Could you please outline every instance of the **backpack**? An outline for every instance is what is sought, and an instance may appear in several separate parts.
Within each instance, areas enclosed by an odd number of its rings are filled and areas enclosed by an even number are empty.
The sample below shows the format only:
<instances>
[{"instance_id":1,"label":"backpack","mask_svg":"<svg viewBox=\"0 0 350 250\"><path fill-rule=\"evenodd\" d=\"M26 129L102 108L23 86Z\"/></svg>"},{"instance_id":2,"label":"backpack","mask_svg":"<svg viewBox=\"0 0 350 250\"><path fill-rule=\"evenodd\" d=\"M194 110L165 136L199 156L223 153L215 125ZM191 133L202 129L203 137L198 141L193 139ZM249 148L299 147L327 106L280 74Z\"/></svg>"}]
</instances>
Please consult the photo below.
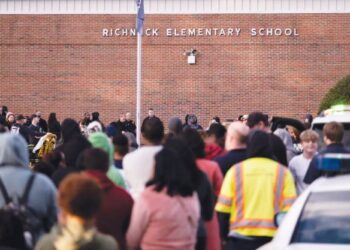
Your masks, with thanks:
<instances>
[{"instance_id":1,"label":"backpack","mask_svg":"<svg viewBox=\"0 0 350 250\"><path fill-rule=\"evenodd\" d=\"M0 190L3 197L5 201L5 205L0 209L4 210L9 211L17 217L21 222L23 229L23 233L28 249L32 249L36 240L37 235L42 225L40 219L36 216L36 212L31 208L27 204L29 194L35 178L35 174L31 174L25 186L24 192L21 197L9 197L8 193L1 178L0 179Z\"/></svg>"}]
</instances>

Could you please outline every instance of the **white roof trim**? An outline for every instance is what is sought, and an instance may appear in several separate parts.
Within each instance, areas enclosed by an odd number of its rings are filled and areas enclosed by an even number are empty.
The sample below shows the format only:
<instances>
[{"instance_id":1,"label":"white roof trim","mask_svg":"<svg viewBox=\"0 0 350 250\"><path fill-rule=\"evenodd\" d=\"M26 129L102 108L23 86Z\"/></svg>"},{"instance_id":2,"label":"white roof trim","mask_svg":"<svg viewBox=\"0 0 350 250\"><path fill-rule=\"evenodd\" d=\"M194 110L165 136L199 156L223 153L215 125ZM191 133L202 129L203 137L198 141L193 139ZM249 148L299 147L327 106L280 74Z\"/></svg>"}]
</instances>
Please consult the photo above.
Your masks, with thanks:
<instances>
[{"instance_id":1,"label":"white roof trim","mask_svg":"<svg viewBox=\"0 0 350 250\"><path fill-rule=\"evenodd\" d=\"M350 13L350 0L145 0L145 13L148 14L261 14L284 13L288 14L295 13ZM0 0L0 14L136 14L135 0Z\"/></svg>"}]
</instances>

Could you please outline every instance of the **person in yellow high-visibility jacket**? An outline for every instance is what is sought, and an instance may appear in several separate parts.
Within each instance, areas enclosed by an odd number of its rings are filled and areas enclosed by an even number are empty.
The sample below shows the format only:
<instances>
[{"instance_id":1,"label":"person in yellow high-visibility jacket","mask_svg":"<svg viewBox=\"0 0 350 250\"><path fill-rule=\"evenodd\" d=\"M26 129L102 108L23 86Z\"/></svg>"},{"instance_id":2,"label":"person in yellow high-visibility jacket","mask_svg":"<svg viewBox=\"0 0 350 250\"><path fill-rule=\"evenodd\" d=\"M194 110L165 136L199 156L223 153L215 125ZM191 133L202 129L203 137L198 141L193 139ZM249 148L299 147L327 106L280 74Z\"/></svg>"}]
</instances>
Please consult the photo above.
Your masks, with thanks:
<instances>
[{"instance_id":1,"label":"person in yellow high-visibility jacket","mask_svg":"<svg viewBox=\"0 0 350 250\"><path fill-rule=\"evenodd\" d=\"M273 159L272 149L269 143L269 135L261 130L251 131L249 139L247 151L247 159L231 167L225 176L218 200L215 208L219 215L221 232L221 236L226 242L225 249L252 250L270 241L274 235L276 230L274 223L274 215L279 212L288 210L296 198L296 191L293 178L289 170L284 166Z\"/></svg>"}]
</instances>

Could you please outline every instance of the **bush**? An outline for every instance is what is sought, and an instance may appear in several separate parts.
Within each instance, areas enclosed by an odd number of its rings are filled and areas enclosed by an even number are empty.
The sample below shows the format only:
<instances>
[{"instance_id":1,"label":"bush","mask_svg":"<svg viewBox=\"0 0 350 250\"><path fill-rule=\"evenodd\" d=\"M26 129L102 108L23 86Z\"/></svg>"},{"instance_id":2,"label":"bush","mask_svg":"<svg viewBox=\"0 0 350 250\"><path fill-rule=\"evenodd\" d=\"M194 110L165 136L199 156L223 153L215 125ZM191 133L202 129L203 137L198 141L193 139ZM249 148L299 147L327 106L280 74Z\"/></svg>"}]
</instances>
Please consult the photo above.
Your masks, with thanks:
<instances>
[{"instance_id":1,"label":"bush","mask_svg":"<svg viewBox=\"0 0 350 250\"><path fill-rule=\"evenodd\" d=\"M331 106L339 104L350 104L350 74L339 81L337 83L334 87L332 87L324 97L321 102L319 108L319 113L323 110L329 109Z\"/></svg>"}]
</instances>

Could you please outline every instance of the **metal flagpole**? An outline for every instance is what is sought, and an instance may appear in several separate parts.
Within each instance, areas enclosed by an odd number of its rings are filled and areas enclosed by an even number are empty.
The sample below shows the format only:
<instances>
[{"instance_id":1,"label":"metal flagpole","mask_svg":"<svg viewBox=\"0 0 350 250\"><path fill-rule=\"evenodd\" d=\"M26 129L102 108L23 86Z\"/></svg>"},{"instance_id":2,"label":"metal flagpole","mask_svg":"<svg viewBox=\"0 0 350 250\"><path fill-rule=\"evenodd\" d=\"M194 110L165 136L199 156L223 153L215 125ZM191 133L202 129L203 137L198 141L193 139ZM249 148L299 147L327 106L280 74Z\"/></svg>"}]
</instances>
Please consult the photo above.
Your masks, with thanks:
<instances>
[{"instance_id":1,"label":"metal flagpole","mask_svg":"<svg viewBox=\"0 0 350 250\"><path fill-rule=\"evenodd\" d=\"M137 36L137 78L136 97L136 129L137 127L136 136L137 144L140 145L141 133L141 84L142 64L142 36L138 31Z\"/></svg>"},{"instance_id":2,"label":"metal flagpole","mask_svg":"<svg viewBox=\"0 0 350 250\"><path fill-rule=\"evenodd\" d=\"M142 64L142 36L143 32L144 12L144 0L136 0L137 6L137 16L136 20L137 38L137 76L136 97L136 137L137 143L140 147L141 143L141 86Z\"/></svg>"}]
</instances>

